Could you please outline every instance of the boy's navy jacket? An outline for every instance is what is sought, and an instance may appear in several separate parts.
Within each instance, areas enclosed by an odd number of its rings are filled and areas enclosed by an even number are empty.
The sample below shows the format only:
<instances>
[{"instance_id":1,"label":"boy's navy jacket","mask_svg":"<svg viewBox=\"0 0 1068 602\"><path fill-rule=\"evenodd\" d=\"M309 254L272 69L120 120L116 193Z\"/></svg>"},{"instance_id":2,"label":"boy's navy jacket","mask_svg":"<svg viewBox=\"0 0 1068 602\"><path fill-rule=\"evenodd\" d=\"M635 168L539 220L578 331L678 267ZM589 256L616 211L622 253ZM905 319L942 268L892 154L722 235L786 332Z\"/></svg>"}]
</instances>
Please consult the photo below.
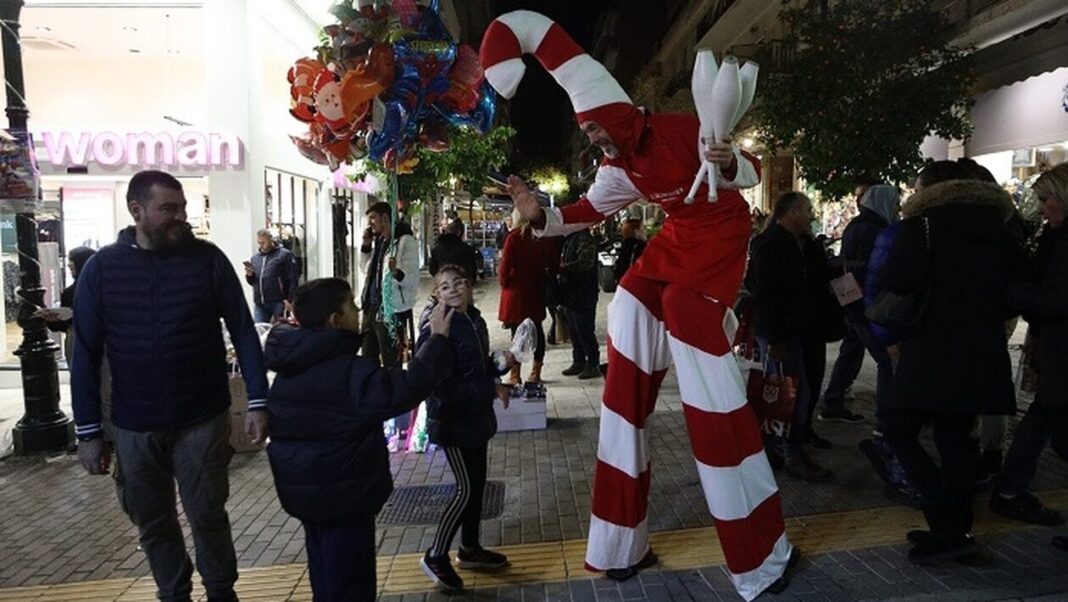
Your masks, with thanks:
<instances>
[{"instance_id":1,"label":"boy's navy jacket","mask_svg":"<svg viewBox=\"0 0 1068 602\"><path fill-rule=\"evenodd\" d=\"M78 437L84 439L100 436L101 425L100 368L105 348L112 376L112 422L122 429L144 432L170 430L192 426L228 410L230 403L227 358L219 318L225 320L247 385L250 409L261 409L267 392L267 381L259 339L235 271L222 251L211 243L192 238L169 250L151 251L137 247L134 226L120 231L116 243L104 247L85 264L78 278L73 321L75 337L71 376L73 407Z\"/></svg>"},{"instance_id":2,"label":"boy's navy jacket","mask_svg":"<svg viewBox=\"0 0 1068 602\"><path fill-rule=\"evenodd\" d=\"M427 401L428 433L430 441L441 446L458 447L474 446L488 441L496 434L497 424L493 404L496 397L496 378L499 374L489 355L488 329L479 311L470 305L466 314L454 311L448 340L454 352L454 364L451 376L438 384ZM420 349L431 340L429 328L429 315L437 301L431 301L423 312L420 321L420 333L416 348Z\"/></svg>"},{"instance_id":3,"label":"boy's navy jacket","mask_svg":"<svg viewBox=\"0 0 1068 602\"><path fill-rule=\"evenodd\" d=\"M303 329L280 323L269 333L264 354L269 368L278 372L267 399L271 441L267 450L282 509L299 520L313 522L335 522L378 513L393 489L382 421L416 407L429 394L434 384L449 373L453 355L445 336L431 336L410 361L407 369L382 367L375 361L357 355L361 336L350 331L327 329Z\"/></svg>"}]
</instances>

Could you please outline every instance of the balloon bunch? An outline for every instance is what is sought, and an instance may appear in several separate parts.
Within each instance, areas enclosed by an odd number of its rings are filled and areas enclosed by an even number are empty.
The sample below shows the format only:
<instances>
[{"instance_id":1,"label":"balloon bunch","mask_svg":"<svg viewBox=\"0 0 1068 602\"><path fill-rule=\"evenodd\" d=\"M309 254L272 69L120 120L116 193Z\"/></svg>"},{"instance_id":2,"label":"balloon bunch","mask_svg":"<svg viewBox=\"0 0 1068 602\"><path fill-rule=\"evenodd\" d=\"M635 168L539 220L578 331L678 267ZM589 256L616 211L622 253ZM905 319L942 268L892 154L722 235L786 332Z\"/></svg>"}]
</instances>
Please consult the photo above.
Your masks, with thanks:
<instances>
[{"instance_id":1,"label":"balloon bunch","mask_svg":"<svg viewBox=\"0 0 1068 602\"><path fill-rule=\"evenodd\" d=\"M743 115L748 111L754 96L759 65L749 60L740 70L737 59L732 56L725 56L719 68L711 51L701 50L697 55L691 81L693 97L700 120L700 132L699 149L713 141L721 143L728 137ZM685 200L686 204L692 204L700 183L708 175L708 200L715 203L717 196L718 167L703 161L701 167Z\"/></svg>"},{"instance_id":2,"label":"balloon bunch","mask_svg":"<svg viewBox=\"0 0 1068 602\"><path fill-rule=\"evenodd\" d=\"M449 125L473 127L484 133L492 126L496 110L495 95L485 78L476 52L468 46L455 43L439 16L439 0L430 0L424 7L411 0L354 0L345 0L330 10L340 21L324 28L326 43L317 48L317 58L300 58L288 71L291 95L291 115L309 126L307 135L290 138L306 158L336 170L338 166L364 157L400 173L410 172L416 163L415 152L418 147L436 151L447 149Z\"/></svg>"}]
</instances>

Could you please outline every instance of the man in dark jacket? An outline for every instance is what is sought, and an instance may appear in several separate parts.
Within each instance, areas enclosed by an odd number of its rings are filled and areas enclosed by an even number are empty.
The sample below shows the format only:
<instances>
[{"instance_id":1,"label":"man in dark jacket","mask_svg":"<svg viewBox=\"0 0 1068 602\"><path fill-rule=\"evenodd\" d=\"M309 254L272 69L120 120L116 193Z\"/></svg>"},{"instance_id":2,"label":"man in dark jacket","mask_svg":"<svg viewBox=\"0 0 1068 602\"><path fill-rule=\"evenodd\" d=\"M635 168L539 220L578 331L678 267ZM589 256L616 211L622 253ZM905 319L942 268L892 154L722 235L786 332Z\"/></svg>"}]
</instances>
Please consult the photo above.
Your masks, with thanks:
<instances>
[{"instance_id":1,"label":"man in dark jacket","mask_svg":"<svg viewBox=\"0 0 1068 602\"><path fill-rule=\"evenodd\" d=\"M803 359L801 339L804 324L812 314L805 261L802 246L802 236L809 230L813 215L811 201L802 193L789 191L776 200L771 224L753 241L749 268L746 277L746 287L752 295L754 311L754 329L766 366L778 365L779 373L797 379L797 386L793 418L788 439L767 447L770 455L777 455L789 474L813 482L828 482L834 475L810 458L802 447L808 434L808 409L812 396Z\"/></svg>"},{"instance_id":2,"label":"man in dark jacket","mask_svg":"<svg viewBox=\"0 0 1068 602\"><path fill-rule=\"evenodd\" d=\"M443 232L437 237L432 248L429 263L429 271L432 276L436 275L441 266L448 265L456 265L462 268L471 283L475 283L478 275L478 251L463 241L463 222L457 219L449 223Z\"/></svg>"},{"instance_id":3,"label":"man in dark jacket","mask_svg":"<svg viewBox=\"0 0 1068 602\"><path fill-rule=\"evenodd\" d=\"M567 317L572 346L572 365L561 372L566 376L576 376L581 380L601 377L599 344L595 333L598 296L597 270L598 266L596 242L588 230L583 229L568 235L564 240L559 266L560 288Z\"/></svg>"},{"instance_id":4,"label":"man in dark jacket","mask_svg":"<svg viewBox=\"0 0 1068 602\"><path fill-rule=\"evenodd\" d=\"M932 564L977 554L979 547L970 534L973 520L972 501L979 464L978 444L970 437L977 415L1014 414L1016 400L1003 323L1012 315L1004 303L1010 278L1023 262L1022 249L1004 226L1015 210L1010 196L996 184L965 180L954 162L936 162L924 168L917 180L918 191L903 207L904 220L883 275L884 288L901 296L924 295L920 326L888 351L899 358L883 418L886 436L912 482L923 496L923 511L931 532L912 533L909 559L919 564ZM924 425L931 424L941 464L940 469L918 440Z\"/></svg>"},{"instance_id":5,"label":"man in dark jacket","mask_svg":"<svg viewBox=\"0 0 1068 602\"><path fill-rule=\"evenodd\" d=\"M107 474L111 453L101 437L100 365L106 349L112 377L112 407L113 439L118 458L115 478L121 505L138 529L161 600L189 600L193 566L187 553L177 514L174 483L177 479L183 507L193 532L198 567L210 600L235 600L236 560L225 504L229 493L228 467L233 451L229 444L230 424L229 370L219 319L225 320L248 388L249 409L246 427L255 443L265 440L267 383L260 344L237 277L227 257L213 244L195 239L186 220L186 203L180 182L160 171L141 171L131 179L127 194L128 207L136 225L122 230L116 243L102 248L85 266L79 276L74 312L75 344L71 380L79 459L90 474Z\"/></svg>"},{"instance_id":6,"label":"man in dark jacket","mask_svg":"<svg viewBox=\"0 0 1068 602\"><path fill-rule=\"evenodd\" d=\"M820 420L831 422L862 423L864 418L845 407L844 399L846 390L855 380L861 368L866 350L877 364L876 408L881 407L892 382L892 365L885 348L874 336L869 322L864 315L864 303L861 298L845 307L846 331L823 398L824 409L819 414ZM879 233L898 218L899 194L895 186L877 185L868 188L859 202L859 213L847 226L843 234L841 258L847 272L852 275L858 285L864 287L867 265Z\"/></svg>"},{"instance_id":7,"label":"man in dark jacket","mask_svg":"<svg viewBox=\"0 0 1068 602\"><path fill-rule=\"evenodd\" d=\"M275 318L283 315L285 311L291 311L290 303L292 295L299 283L301 269L297 258L288 250L277 244L271 231L262 228L257 234L257 244L258 250L245 265L245 281L253 287L254 295L254 317L257 322L269 323Z\"/></svg>"},{"instance_id":8,"label":"man in dark jacket","mask_svg":"<svg viewBox=\"0 0 1068 602\"><path fill-rule=\"evenodd\" d=\"M359 319L351 287L342 279L329 278L310 281L295 291L294 312L302 327L278 325L269 333L265 353L268 367L278 372L266 405L273 425L268 453L279 499L284 510L303 523L312 592L317 601L373 601L376 593L375 564L375 517L393 490L387 450L383 437L382 421L416 407L449 372L453 356L447 340L451 318L442 309L428 319L431 334L406 367L381 367L376 360L359 356Z\"/></svg>"}]
</instances>

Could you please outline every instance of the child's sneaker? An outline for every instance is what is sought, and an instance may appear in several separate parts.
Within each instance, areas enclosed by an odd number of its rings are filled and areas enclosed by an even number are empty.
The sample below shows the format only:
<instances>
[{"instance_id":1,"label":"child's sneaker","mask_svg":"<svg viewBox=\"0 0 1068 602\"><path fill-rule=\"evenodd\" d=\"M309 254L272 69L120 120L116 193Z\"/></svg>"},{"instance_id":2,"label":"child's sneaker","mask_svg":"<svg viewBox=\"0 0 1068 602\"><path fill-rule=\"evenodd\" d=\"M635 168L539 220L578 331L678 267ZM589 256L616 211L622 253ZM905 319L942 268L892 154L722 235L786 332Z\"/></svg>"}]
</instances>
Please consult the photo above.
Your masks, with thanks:
<instances>
[{"instance_id":1,"label":"child's sneaker","mask_svg":"<svg viewBox=\"0 0 1068 602\"><path fill-rule=\"evenodd\" d=\"M463 589L464 583L462 579L453 568L448 554L437 557L431 557L429 549L419 563L423 571L434 583L440 585L445 591L454 591Z\"/></svg>"},{"instance_id":2,"label":"child's sneaker","mask_svg":"<svg viewBox=\"0 0 1068 602\"><path fill-rule=\"evenodd\" d=\"M468 549L461 547L457 555L460 568L469 569L476 569L480 568L491 569L499 569L508 565L508 560L505 555L482 548Z\"/></svg>"}]
</instances>

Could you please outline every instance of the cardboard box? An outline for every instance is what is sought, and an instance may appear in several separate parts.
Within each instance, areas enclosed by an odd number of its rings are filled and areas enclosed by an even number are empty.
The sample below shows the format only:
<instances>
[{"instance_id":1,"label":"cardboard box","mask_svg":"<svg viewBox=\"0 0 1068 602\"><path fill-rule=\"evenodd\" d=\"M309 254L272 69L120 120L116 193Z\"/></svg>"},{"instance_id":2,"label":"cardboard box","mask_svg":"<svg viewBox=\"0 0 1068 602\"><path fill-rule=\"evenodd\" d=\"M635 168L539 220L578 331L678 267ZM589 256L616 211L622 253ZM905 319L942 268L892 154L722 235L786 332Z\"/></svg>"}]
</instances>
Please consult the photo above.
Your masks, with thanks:
<instances>
[{"instance_id":1,"label":"cardboard box","mask_svg":"<svg viewBox=\"0 0 1068 602\"><path fill-rule=\"evenodd\" d=\"M509 406L506 410L500 401L495 403L495 411L498 424L498 432L503 432L525 430L539 430L547 427L547 406L545 388L541 385L527 385L514 386Z\"/></svg>"}]
</instances>

